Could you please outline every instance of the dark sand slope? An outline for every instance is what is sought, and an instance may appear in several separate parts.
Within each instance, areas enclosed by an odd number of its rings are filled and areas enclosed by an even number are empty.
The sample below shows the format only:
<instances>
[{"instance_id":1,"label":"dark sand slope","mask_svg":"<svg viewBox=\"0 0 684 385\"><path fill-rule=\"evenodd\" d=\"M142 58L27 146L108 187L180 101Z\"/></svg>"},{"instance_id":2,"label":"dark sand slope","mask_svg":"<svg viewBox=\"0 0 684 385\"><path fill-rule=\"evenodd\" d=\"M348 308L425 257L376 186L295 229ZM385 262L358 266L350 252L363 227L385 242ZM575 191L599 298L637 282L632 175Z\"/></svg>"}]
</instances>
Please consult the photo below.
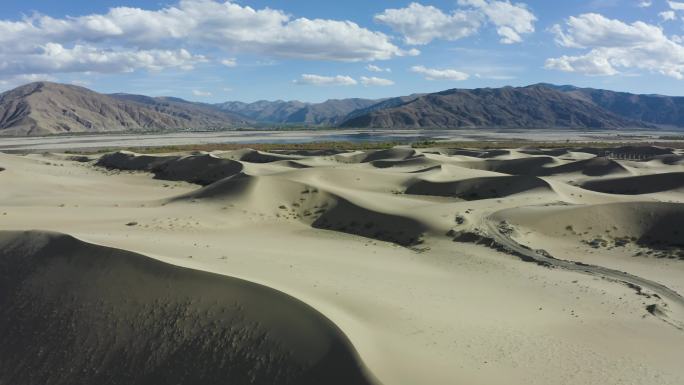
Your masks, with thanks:
<instances>
[{"instance_id":1,"label":"dark sand slope","mask_svg":"<svg viewBox=\"0 0 684 385\"><path fill-rule=\"evenodd\" d=\"M265 384L370 384L357 360L353 349L339 329L315 310L293 298L268 288L240 280L173 266L129 252L88 244L64 235L33 232L1 232L0 241L0 385L151 384Z\"/></svg>"},{"instance_id":2,"label":"dark sand slope","mask_svg":"<svg viewBox=\"0 0 684 385\"><path fill-rule=\"evenodd\" d=\"M233 177L227 178L192 192L169 200L168 203L198 200L218 200L246 207L254 207L267 208L281 218L295 219L317 228L347 233L394 243L404 246L413 246L423 243L421 239L428 226L410 218L395 214L381 212L372 207L365 207L330 192L305 184L268 176L253 176L240 174Z\"/></svg>"},{"instance_id":3,"label":"dark sand slope","mask_svg":"<svg viewBox=\"0 0 684 385\"><path fill-rule=\"evenodd\" d=\"M570 173L581 173L588 176L603 176L617 174L624 174L629 173L627 169L616 161L603 157L599 157L557 165L557 161L554 157L548 156L537 156L524 158L500 160L498 159L475 162L464 162L463 167L496 172L512 175L547 176Z\"/></svg>"},{"instance_id":4,"label":"dark sand slope","mask_svg":"<svg viewBox=\"0 0 684 385\"><path fill-rule=\"evenodd\" d=\"M629 195L635 195L655 193L667 191L684 189L684 172L667 173L646 175L607 179L592 180L581 183L579 186L585 189L603 193Z\"/></svg>"},{"instance_id":5,"label":"dark sand slope","mask_svg":"<svg viewBox=\"0 0 684 385\"><path fill-rule=\"evenodd\" d=\"M543 189L548 191L552 190L549 184L543 180L535 177L527 176L520 176L483 177L456 181L446 181L436 182L424 180L419 181L410 186L406 191L407 194L450 197L454 197L466 200L474 200L499 198L530 191L538 189Z\"/></svg>"},{"instance_id":6,"label":"dark sand slope","mask_svg":"<svg viewBox=\"0 0 684 385\"><path fill-rule=\"evenodd\" d=\"M164 156L142 155L123 151L103 155L98 161L96 165L110 169L151 172L155 174L155 178L165 180L184 181L204 185L208 185L221 179L235 175L243 170L242 164L233 160L219 158L210 154L183 156Z\"/></svg>"}]
</instances>

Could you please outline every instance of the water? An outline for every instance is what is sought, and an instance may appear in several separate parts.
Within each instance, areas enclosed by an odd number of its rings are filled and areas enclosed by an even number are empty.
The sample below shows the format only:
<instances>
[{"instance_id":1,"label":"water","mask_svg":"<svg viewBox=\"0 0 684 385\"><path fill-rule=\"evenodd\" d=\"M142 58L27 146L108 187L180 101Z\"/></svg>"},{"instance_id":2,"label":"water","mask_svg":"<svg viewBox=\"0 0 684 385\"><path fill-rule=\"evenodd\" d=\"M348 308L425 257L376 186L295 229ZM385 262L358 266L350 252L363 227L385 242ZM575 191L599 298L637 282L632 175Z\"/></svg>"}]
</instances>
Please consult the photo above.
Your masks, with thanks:
<instances>
[{"instance_id":1,"label":"water","mask_svg":"<svg viewBox=\"0 0 684 385\"><path fill-rule=\"evenodd\" d=\"M212 132L180 132L164 134L103 134L81 135L61 135L42 137L0 137L0 151L53 151L86 150L212 144L289 144L323 142L340 142L369 143L386 142L409 143L424 141L546 141L560 142L565 141L653 141L664 135L677 134L672 132L651 130L631 131L599 131L545 130L501 130L469 129L467 130L316 130L288 131L234 131Z\"/></svg>"}]
</instances>

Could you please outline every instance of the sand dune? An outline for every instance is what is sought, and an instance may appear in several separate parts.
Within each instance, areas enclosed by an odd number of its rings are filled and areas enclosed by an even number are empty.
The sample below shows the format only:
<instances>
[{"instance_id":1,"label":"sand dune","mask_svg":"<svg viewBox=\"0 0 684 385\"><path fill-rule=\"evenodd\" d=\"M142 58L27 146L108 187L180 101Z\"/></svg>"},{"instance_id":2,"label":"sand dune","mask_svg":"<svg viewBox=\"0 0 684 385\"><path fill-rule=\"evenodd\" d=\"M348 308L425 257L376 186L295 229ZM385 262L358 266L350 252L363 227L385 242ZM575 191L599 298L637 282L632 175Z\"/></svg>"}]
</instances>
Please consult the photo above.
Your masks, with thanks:
<instances>
[{"instance_id":1,"label":"sand dune","mask_svg":"<svg viewBox=\"0 0 684 385\"><path fill-rule=\"evenodd\" d=\"M684 172L668 173L645 175L606 179L591 180L578 184L582 188L598 192L613 194L633 195L648 194L667 191L684 189Z\"/></svg>"},{"instance_id":2,"label":"sand dune","mask_svg":"<svg viewBox=\"0 0 684 385\"><path fill-rule=\"evenodd\" d=\"M485 150L473 149L451 148L438 148L434 149L430 149L422 151L426 154L444 155L451 157L457 156L474 158L478 158L487 159L507 156L511 155L511 151L503 149Z\"/></svg>"},{"instance_id":3,"label":"sand dune","mask_svg":"<svg viewBox=\"0 0 684 385\"><path fill-rule=\"evenodd\" d=\"M430 167L434 167L440 165L440 163L436 161L429 159L424 156L420 156L418 157L412 157L407 159L401 160L375 160L369 163L376 168L411 168L411 170L421 169L425 169Z\"/></svg>"},{"instance_id":4,"label":"sand dune","mask_svg":"<svg viewBox=\"0 0 684 385\"><path fill-rule=\"evenodd\" d=\"M668 165L684 165L684 155L659 155L661 156L657 156L653 157L653 161L660 162L661 164Z\"/></svg>"},{"instance_id":5,"label":"sand dune","mask_svg":"<svg viewBox=\"0 0 684 385\"><path fill-rule=\"evenodd\" d=\"M419 181L410 186L406 191L407 194L454 197L466 200L473 200L499 198L539 189L551 190L550 184L536 177L524 176L502 176L500 177L487 177L468 179L450 182L434 182L425 180Z\"/></svg>"},{"instance_id":6,"label":"sand dune","mask_svg":"<svg viewBox=\"0 0 684 385\"><path fill-rule=\"evenodd\" d=\"M170 202L204 199L219 200L224 204L250 208L274 215L278 218L296 220L318 228L364 236L370 238L391 242L406 246L421 244L421 237L427 227L415 220L392 213L384 213L372 207L366 207L351 202L336 194L306 184L269 176L252 176L241 174L220 181L191 193L174 198Z\"/></svg>"},{"instance_id":7,"label":"sand dune","mask_svg":"<svg viewBox=\"0 0 684 385\"><path fill-rule=\"evenodd\" d=\"M400 215L381 212L361 206L345 200L339 199L330 208L325 210L320 217L315 220L312 225L317 228L339 231L398 244L404 246L415 246L423 243L422 237L427 229L426 225L412 218Z\"/></svg>"},{"instance_id":8,"label":"sand dune","mask_svg":"<svg viewBox=\"0 0 684 385\"><path fill-rule=\"evenodd\" d=\"M557 157L563 156L569 154L569 150L564 148L551 149L529 148L519 149L519 152L524 154L531 155L541 155Z\"/></svg>"},{"instance_id":9,"label":"sand dune","mask_svg":"<svg viewBox=\"0 0 684 385\"><path fill-rule=\"evenodd\" d=\"M622 174L628 174L629 172L624 166L614 160L603 157L598 157L589 159L576 161L542 170L539 174L539 176L546 176L570 173L580 173L587 176L602 176Z\"/></svg>"},{"instance_id":10,"label":"sand dune","mask_svg":"<svg viewBox=\"0 0 684 385\"><path fill-rule=\"evenodd\" d=\"M101 157L97 163L100 166L112 169L143 171L154 173L156 178L165 180L182 181L204 185L210 184L219 180L239 173L243 168L242 164L233 160L222 159L210 154L183 156L159 156L139 155L123 152L118 152Z\"/></svg>"},{"instance_id":11,"label":"sand dune","mask_svg":"<svg viewBox=\"0 0 684 385\"><path fill-rule=\"evenodd\" d=\"M684 269L682 169L679 150L649 147L520 149L400 148L364 151L224 151L151 155L122 152L102 155L38 154L0 156L0 231L44 230L68 234L7 232L0 235L0 384L253 383L429 385L527 385L682 384L681 349L684 344Z\"/></svg>"},{"instance_id":12,"label":"sand dune","mask_svg":"<svg viewBox=\"0 0 684 385\"><path fill-rule=\"evenodd\" d=\"M528 175L533 176L544 175L547 167L557 164L558 162L555 158L547 156L540 156L538 157L527 157L503 160L492 160L473 162L464 162L462 166L476 169L497 172L499 173L513 175Z\"/></svg>"},{"instance_id":13,"label":"sand dune","mask_svg":"<svg viewBox=\"0 0 684 385\"><path fill-rule=\"evenodd\" d=\"M301 156L289 155L276 154L254 150L247 149L245 150L239 150L220 153L218 156L250 163L269 163L287 160L294 160L301 159Z\"/></svg>"},{"instance_id":14,"label":"sand dune","mask_svg":"<svg viewBox=\"0 0 684 385\"><path fill-rule=\"evenodd\" d=\"M598 156L602 156L606 154L611 154L623 158L646 158L665 155L674 154L673 150L669 148L647 145L642 146L634 145L624 146L610 148L596 148L588 147L576 149L576 151L590 153Z\"/></svg>"},{"instance_id":15,"label":"sand dune","mask_svg":"<svg viewBox=\"0 0 684 385\"><path fill-rule=\"evenodd\" d=\"M0 282L0 334L4 337L0 352L0 382L18 384L153 384L172 383L195 384L369 384L352 348L340 330L313 309L291 297L267 288L232 278L171 266L130 252L91 245L67 236L35 232L13 233L0 233L0 263L2 274Z\"/></svg>"},{"instance_id":16,"label":"sand dune","mask_svg":"<svg viewBox=\"0 0 684 385\"><path fill-rule=\"evenodd\" d=\"M498 217L507 219L514 226L520 226L534 231L534 233L557 237L571 237L583 242L597 247L622 246L634 244L651 248L669 248L676 252L672 256L684 258L684 253L678 253L684 246L684 203L648 202L623 202L593 205L523 208L512 209L498 213Z\"/></svg>"},{"instance_id":17,"label":"sand dune","mask_svg":"<svg viewBox=\"0 0 684 385\"><path fill-rule=\"evenodd\" d=\"M549 176L572 173L578 173L588 176L602 176L629 173L629 171L622 165L614 160L602 157L598 157L564 163L551 156L535 156L533 157L527 157L503 160L489 160L482 162L473 162L465 163L464 166L476 169L491 171L512 175L545 176Z\"/></svg>"},{"instance_id":18,"label":"sand dune","mask_svg":"<svg viewBox=\"0 0 684 385\"><path fill-rule=\"evenodd\" d=\"M404 161L412 158L418 155L416 150L408 148L399 147L394 149L372 151L365 154L362 158L361 162L370 162L382 160L383 161Z\"/></svg>"}]
</instances>

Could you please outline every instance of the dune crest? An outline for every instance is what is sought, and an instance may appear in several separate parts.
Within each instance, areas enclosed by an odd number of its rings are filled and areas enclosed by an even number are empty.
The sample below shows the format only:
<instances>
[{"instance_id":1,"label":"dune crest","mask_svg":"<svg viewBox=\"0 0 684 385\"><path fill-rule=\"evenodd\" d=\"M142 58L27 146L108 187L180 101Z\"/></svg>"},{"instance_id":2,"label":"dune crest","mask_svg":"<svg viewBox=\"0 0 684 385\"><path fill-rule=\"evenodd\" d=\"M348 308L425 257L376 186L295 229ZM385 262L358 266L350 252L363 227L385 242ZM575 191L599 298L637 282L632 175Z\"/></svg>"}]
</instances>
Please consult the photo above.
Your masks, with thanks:
<instances>
[{"instance_id":1,"label":"dune crest","mask_svg":"<svg viewBox=\"0 0 684 385\"><path fill-rule=\"evenodd\" d=\"M336 326L313 309L293 298L274 290L240 280L168 265L133 253L84 243L71 237L52 233L26 232L20 233L2 232L0 236L0 313L0 334L4 337L0 352L0 382L19 384L153 384L172 383L195 384L372 384L358 363L353 348Z\"/></svg>"}]
</instances>

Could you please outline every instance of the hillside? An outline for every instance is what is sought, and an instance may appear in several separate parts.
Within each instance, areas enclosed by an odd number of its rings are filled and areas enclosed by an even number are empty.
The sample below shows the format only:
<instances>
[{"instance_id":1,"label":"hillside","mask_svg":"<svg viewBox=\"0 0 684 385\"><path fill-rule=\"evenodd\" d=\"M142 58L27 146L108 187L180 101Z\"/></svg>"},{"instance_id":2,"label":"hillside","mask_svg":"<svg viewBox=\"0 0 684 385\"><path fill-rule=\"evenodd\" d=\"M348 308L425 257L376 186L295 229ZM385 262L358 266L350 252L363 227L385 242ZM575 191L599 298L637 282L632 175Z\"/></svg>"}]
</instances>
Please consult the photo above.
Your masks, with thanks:
<instances>
[{"instance_id":1,"label":"hillside","mask_svg":"<svg viewBox=\"0 0 684 385\"><path fill-rule=\"evenodd\" d=\"M334 126L342 123L347 115L357 110L367 108L381 101L379 100L351 98L349 99L333 99L320 103L305 103L297 101L258 101L253 103L233 102L220 103L216 105L219 109L244 116L246 118L259 122L266 123L319 126Z\"/></svg>"},{"instance_id":2,"label":"hillside","mask_svg":"<svg viewBox=\"0 0 684 385\"><path fill-rule=\"evenodd\" d=\"M245 119L216 109L176 99L154 98L131 95L104 95L82 87L46 82L38 82L25 85L4 93L0 94L0 135L39 135L63 133L110 132L133 130L213 129L229 128L236 125L245 123Z\"/></svg>"},{"instance_id":3,"label":"hillside","mask_svg":"<svg viewBox=\"0 0 684 385\"><path fill-rule=\"evenodd\" d=\"M591 128L614 129L649 126L640 121L620 116L601 107L592 102L552 88L540 85L519 88L509 87L495 89L489 88L468 90L456 89L425 95L395 107L380 109L356 116L342 123L342 127L387 128L452 128L469 127L524 128Z\"/></svg>"},{"instance_id":4,"label":"hillside","mask_svg":"<svg viewBox=\"0 0 684 385\"><path fill-rule=\"evenodd\" d=\"M644 95L589 88L581 88L570 86L554 86L546 85L555 88L574 96L591 102L611 112L629 119L640 120L646 122L664 126L684 127L684 97L676 97L660 95Z\"/></svg>"}]
</instances>

